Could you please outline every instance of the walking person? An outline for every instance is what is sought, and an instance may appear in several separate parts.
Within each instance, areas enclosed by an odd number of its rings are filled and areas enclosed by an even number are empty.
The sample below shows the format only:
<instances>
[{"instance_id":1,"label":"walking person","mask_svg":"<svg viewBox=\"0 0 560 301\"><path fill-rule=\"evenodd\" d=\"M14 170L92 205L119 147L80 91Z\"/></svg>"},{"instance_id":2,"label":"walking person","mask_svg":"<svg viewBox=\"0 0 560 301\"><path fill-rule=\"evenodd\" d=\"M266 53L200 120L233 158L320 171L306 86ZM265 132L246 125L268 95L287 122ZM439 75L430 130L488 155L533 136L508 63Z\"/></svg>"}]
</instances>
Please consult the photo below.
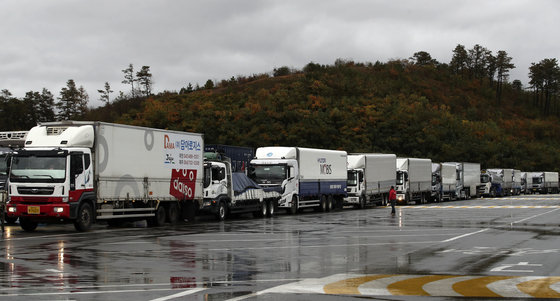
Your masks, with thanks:
<instances>
[{"instance_id":1,"label":"walking person","mask_svg":"<svg viewBox=\"0 0 560 301\"><path fill-rule=\"evenodd\" d=\"M391 206L392 210L391 211L391 215L393 216L395 215L396 197L396 192L394 188L394 186L391 186L389 193L389 199Z\"/></svg>"}]
</instances>

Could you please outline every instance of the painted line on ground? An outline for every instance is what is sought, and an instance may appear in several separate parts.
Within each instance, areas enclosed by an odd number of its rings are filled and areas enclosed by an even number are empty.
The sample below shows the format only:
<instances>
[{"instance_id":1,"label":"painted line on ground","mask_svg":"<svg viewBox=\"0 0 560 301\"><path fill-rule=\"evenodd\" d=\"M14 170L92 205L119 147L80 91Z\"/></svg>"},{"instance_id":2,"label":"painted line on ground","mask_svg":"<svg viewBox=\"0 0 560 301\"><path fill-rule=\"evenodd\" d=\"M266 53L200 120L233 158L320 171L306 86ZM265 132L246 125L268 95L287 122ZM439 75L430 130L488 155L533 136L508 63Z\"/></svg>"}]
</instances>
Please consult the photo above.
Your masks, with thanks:
<instances>
[{"instance_id":1,"label":"painted line on ground","mask_svg":"<svg viewBox=\"0 0 560 301\"><path fill-rule=\"evenodd\" d=\"M454 237L450 238L446 240L442 241L443 243L450 242L456 240L473 235L484 232L490 229L488 228L486 228L481 230L469 233L468 233Z\"/></svg>"},{"instance_id":2,"label":"painted line on ground","mask_svg":"<svg viewBox=\"0 0 560 301\"><path fill-rule=\"evenodd\" d=\"M407 209L560 209L560 205L461 205L463 206L457 205L435 205L431 206L427 205L420 205L416 206L398 206L398 208Z\"/></svg>"},{"instance_id":3,"label":"painted line on ground","mask_svg":"<svg viewBox=\"0 0 560 301\"><path fill-rule=\"evenodd\" d=\"M475 276L453 275L394 275L375 274L369 275L347 274L337 274L322 278L312 278L282 285L251 294L251 296L255 296L272 293L283 294L295 293L300 294L360 295L365 296L418 296L487 298L494 297L523 298L560 298L559 285L560 277L552 276ZM250 296L242 296L246 299Z\"/></svg>"},{"instance_id":4,"label":"painted line on ground","mask_svg":"<svg viewBox=\"0 0 560 301\"><path fill-rule=\"evenodd\" d=\"M164 301L178 298L196 293L197 293L206 289L204 288L196 288L198 289L194 289L188 290L178 293L168 296L154 299L150 300L152 301Z\"/></svg>"},{"instance_id":5,"label":"painted line on ground","mask_svg":"<svg viewBox=\"0 0 560 301\"><path fill-rule=\"evenodd\" d=\"M555 211L560 210L560 208L559 208L552 210L539 214L534 215L517 221L514 221L513 224L518 223L535 218L543 215L551 213Z\"/></svg>"}]
</instances>

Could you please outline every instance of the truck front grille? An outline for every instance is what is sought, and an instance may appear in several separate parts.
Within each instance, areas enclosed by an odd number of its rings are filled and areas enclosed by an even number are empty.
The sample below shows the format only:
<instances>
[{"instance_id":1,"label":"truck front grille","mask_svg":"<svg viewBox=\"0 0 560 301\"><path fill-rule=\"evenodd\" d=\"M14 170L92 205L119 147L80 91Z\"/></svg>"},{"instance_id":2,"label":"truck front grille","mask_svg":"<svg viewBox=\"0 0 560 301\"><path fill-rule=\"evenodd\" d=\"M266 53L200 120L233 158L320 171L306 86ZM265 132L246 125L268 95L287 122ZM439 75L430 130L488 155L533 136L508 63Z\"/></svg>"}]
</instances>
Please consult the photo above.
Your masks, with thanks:
<instances>
[{"instance_id":1,"label":"truck front grille","mask_svg":"<svg viewBox=\"0 0 560 301\"><path fill-rule=\"evenodd\" d=\"M19 194L24 195L52 195L54 192L54 187L17 187L17 190Z\"/></svg>"}]
</instances>

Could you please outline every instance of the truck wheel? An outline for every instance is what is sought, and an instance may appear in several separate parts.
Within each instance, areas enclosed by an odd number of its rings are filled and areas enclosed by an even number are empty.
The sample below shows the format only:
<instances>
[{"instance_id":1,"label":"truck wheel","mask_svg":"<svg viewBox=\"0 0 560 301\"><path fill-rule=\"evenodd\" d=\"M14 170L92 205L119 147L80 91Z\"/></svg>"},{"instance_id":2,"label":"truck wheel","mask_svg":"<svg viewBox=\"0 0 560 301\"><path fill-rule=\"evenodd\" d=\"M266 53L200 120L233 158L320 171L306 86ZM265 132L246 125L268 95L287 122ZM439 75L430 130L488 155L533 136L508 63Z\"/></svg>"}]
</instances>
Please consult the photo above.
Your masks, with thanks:
<instances>
[{"instance_id":1,"label":"truck wheel","mask_svg":"<svg viewBox=\"0 0 560 301\"><path fill-rule=\"evenodd\" d=\"M333 197L332 195L329 195L327 199L327 209L329 212L334 210L335 206L334 202Z\"/></svg>"},{"instance_id":2,"label":"truck wheel","mask_svg":"<svg viewBox=\"0 0 560 301\"><path fill-rule=\"evenodd\" d=\"M257 211L253 212L253 216L256 218L262 218L266 216L268 210L267 205L266 199L265 201L264 199L261 203L260 211Z\"/></svg>"},{"instance_id":3,"label":"truck wheel","mask_svg":"<svg viewBox=\"0 0 560 301\"><path fill-rule=\"evenodd\" d=\"M160 204L157 209L154 216L148 219L148 226L153 227L157 227L162 226L165 224L166 218L166 212L164 207Z\"/></svg>"},{"instance_id":4,"label":"truck wheel","mask_svg":"<svg viewBox=\"0 0 560 301\"><path fill-rule=\"evenodd\" d=\"M359 200L359 209L365 209L366 205L366 201L364 196L361 196Z\"/></svg>"},{"instance_id":5,"label":"truck wheel","mask_svg":"<svg viewBox=\"0 0 560 301\"><path fill-rule=\"evenodd\" d=\"M494 198L495 196L496 198L496 192L495 188L491 188L490 193L490 197Z\"/></svg>"},{"instance_id":6,"label":"truck wheel","mask_svg":"<svg viewBox=\"0 0 560 301\"><path fill-rule=\"evenodd\" d=\"M169 204L168 211L168 215L167 213L169 223L173 225L178 223L180 218L180 213L178 204L173 202L174 203Z\"/></svg>"},{"instance_id":7,"label":"truck wheel","mask_svg":"<svg viewBox=\"0 0 560 301\"><path fill-rule=\"evenodd\" d=\"M297 214L298 208L298 198L297 196L293 196L292 199L291 206L289 210L289 213L292 214Z\"/></svg>"},{"instance_id":8,"label":"truck wheel","mask_svg":"<svg viewBox=\"0 0 560 301\"><path fill-rule=\"evenodd\" d=\"M327 212L328 210L328 203L327 199L325 195L322 195L320 199L320 207L322 212Z\"/></svg>"},{"instance_id":9,"label":"truck wheel","mask_svg":"<svg viewBox=\"0 0 560 301\"><path fill-rule=\"evenodd\" d=\"M37 227L38 223L27 219L25 218L20 218L20 225L23 230L27 232L31 232L35 230Z\"/></svg>"},{"instance_id":10,"label":"truck wheel","mask_svg":"<svg viewBox=\"0 0 560 301\"><path fill-rule=\"evenodd\" d=\"M222 201L220 201L218 207L218 212L217 210L216 216L217 220L222 221L224 221L226 217L227 213L227 209L225 203Z\"/></svg>"},{"instance_id":11,"label":"truck wheel","mask_svg":"<svg viewBox=\"0 0 560 301\"><path fill-rule=\"evenodd\" d=\"M268 210L266 215L268 216L266 217L273 217L275 213L275 202L271 200L271 201L268 202Z\"/></svg>"},{"instance_id":12,"label":"truck wheel","mask_svg":"<svg viewBox=\"0 0 560 301\"><path fill-rule=\"evenodd\" d=\"M84 203L79 207L78 212L77 218L74 222L74 225L76 230L82 232L89 230L93 222L93 212L90 204L88 203Z\"/></svg>"}]
</instances>

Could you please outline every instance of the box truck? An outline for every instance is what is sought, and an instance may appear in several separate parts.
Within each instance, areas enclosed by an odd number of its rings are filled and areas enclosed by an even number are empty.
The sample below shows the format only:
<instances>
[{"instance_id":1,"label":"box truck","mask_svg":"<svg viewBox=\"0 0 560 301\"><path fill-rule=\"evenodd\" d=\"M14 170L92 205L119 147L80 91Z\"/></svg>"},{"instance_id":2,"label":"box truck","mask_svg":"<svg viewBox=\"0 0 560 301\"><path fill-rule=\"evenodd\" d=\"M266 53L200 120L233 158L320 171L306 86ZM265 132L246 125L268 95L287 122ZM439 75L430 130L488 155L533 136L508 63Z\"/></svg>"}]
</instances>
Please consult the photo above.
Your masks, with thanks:
<instances>
[{"instance_id":1,"label":"box truck","mask_svg":"<svg viewBox=\"0 0 560 301\"><path fill-rule=\"evenodd\" d=\"M350 154L347 158L348 163L347 170L347 188L348 196L344 200L344 205L355 206L353 207L364 208L368 205L376 204L383 205L387 204L390 187L396 185L396 155L392 154Z\"/></svg>"},{"instance_id":2,"label":"box truck","mask_svg":"<svg viewBox=\"0 0 560 301\"><path fill-rule=\"evenodd\" d=\"M25 140L26 135L27 137L27 131L9 131L5 132L0 132L0 193L5 193L9 172L9 162L11 161L11 157L14 150L23 147ZM13 224L17 221L17 217L8 217L6 212L4 212L4 221L9 224Z\"/></svg>"},{"instance_id":3,"label":"box truck","mask_svg":"<svg viewBox=\"0 0 560 301\"><path fill-rule=\"evenodd\" d=\"M551 193L558 193L559 189L559 176L558 172L533 172L527 176L532 178L532 186L530 187L531 193L538 193L542 194Z\"/></svg>"},{"instance_id":4,"label":"box truck","mask_svg":"<svg viewBox=\"0 0 560 301\"><path fill-rule=\"evenodd\" d=\"M98 122L63 121L39 124L28 132L24 148L15 152L12 157L9 184L8 217L19 217L20 225L25 231L33 231L38 223L63 222L73 222L76 230L85 231L96 221L105 220L111 225L132 219L145 219L150 226L161 225L167 221L174 223L183 218L193 218L196 207L201 205L203 197L203 135L199 134Z\"/></svg>"},{"instance_id":5,"label":"box truck","mask_svg":"<svg viewBox=\"0 0 560 301\"><path fill-rule=\"evenodd\" d=\"M431 194L432 164L431 159L407 158L397 158L396 162L397 172L396 182L397 202L400 203L408 204L412 202L419 203L426 203Z\"/></svg>"},{"instance_id":6,"label":"box truck","mask_svg":"<svg viewBox=\"0 0 560 301\"><path fill-rule=\"evenodd\" d=\"M230 158L219 153L206 152L204 164L204 200L198 214L210 213L215 215L218 220L224 220L229 214L246 213L253 213L255 217L273 216L277 207L280 196L279 192L260 187L257 183L248 178L244 172L232 172L232 164Z\"/></svg>"},{"instance_id":7,"label":"box truck","mask_svg":"<svg viewBox=\"0 0 560 301\"><path fill-rule=\"evenodd\" d=\"M337 207L343 207L343 198L347 196L347 153L343 151L294 147L261 147L256 150L256 157L250 162L249 177L262 187L275 189L282 194L277 208L285 209L291 213L296 213L298 209L313 208L324 211L329 211Z\"/></svg>"},{"instance_id":8,"label":"box truck","mask_svg":"<svg viewBox=\"0 0 560 301\"><path fill-rule=\"evenodd\" d=\"M513 169L487 169L481 171L480 180L480 184L478 190L479 195L493 197L500 197L510 195L512 191L513 185Z\"/></svg>"},{"instance_id":9,"label":"box truck","mask_svg":"<svg viewBox=\"0 0 560 301\"><path fill-rule=\"evenodd\" d=\"M455 195L457 182L456 165L448 163L432 163L432 189L431 200L434 201L452 200L456 198Z\"/></svg>"},{"instance_id":10,"label":"box truck","mask_svg":"<svg viewBox=\"0 0 560 301\"><path fill-rule=\"evenodd\" d=\"M457 162L447 162L455 166L456 179L455 184L456 184L454 193L456 199L468 199L472 197L478 197L478 187L481 185L480 181L480 177L481 171L479 163Z\"/></svg>"},{"instance_id":11,"label":"box truck","mask_svg":"<svg viewBox=\"0 0 560 301\"><path fill-rule=\"evenodd\" d=\"M512 192L513 190L513 195L519 195L521 194L523 189L522 184L523 180L522 179L522 172L519 170L514 169L513 172L513 185Z\"/></svg>"}]
</instances>

